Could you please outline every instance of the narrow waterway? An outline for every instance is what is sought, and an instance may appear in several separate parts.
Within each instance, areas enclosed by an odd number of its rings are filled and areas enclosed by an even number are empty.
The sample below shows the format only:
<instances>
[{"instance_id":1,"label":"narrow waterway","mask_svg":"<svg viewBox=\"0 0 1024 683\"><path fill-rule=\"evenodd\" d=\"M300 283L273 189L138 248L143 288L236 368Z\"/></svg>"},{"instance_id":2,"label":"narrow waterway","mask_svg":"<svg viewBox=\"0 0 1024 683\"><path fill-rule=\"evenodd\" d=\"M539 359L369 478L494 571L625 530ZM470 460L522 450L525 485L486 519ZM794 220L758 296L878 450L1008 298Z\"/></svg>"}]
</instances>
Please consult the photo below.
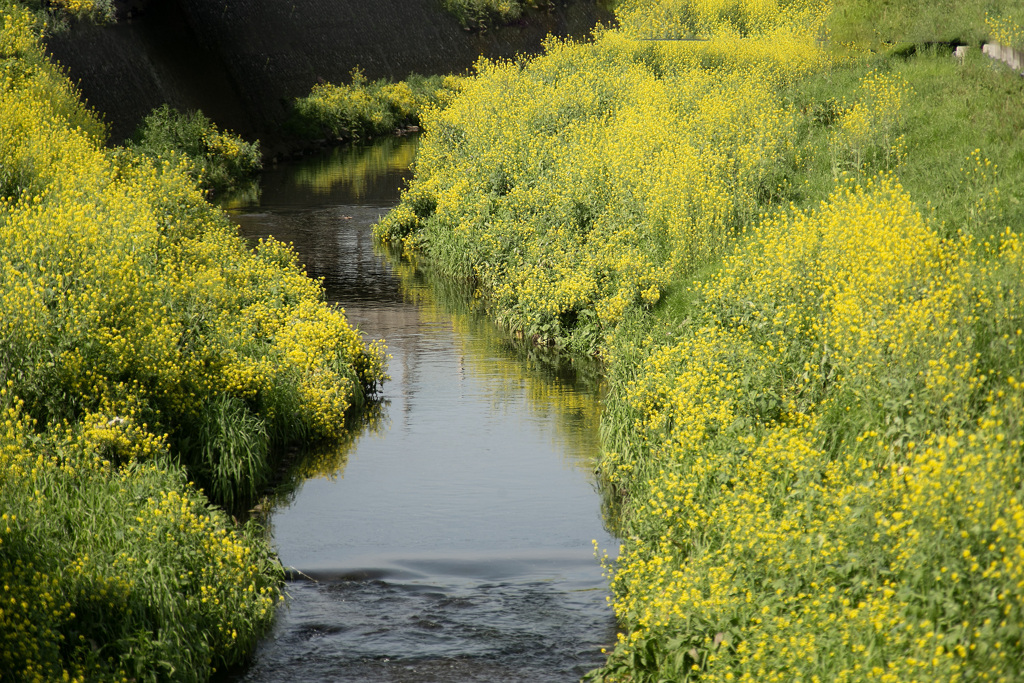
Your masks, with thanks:
<instances>
[{"instance_id":1,"label":"narrow waterway","mask_svg":"<svg viewBox=\"0 0 1024 683\"><path fill-rule=\"evenodd\" d=\"M311 276L323 278L328 298L340 304L368 338L385 338L392 359L379 413L334 452L322 453L303 466L305 480L279 497L269 512L270 527L283 564L290 569L289 601L249 667L232 677L240 681L518 681L534 683L575 680L604 661L600 651L615 640L615 623L606 602L607 584L592 543L611 553L618 543L606 532L592 473L597 446L599 391L593 368L552 357L512 341L467 307L461 293L430 285L414 268L384 255L372 240L371 225L394 204L415 150L415 140L390 140L366 150L341 150L264 174L261 196L238 201L230 208L243 233L252 240L269 235L294 244Z\"/></svg>"}]
</instances>

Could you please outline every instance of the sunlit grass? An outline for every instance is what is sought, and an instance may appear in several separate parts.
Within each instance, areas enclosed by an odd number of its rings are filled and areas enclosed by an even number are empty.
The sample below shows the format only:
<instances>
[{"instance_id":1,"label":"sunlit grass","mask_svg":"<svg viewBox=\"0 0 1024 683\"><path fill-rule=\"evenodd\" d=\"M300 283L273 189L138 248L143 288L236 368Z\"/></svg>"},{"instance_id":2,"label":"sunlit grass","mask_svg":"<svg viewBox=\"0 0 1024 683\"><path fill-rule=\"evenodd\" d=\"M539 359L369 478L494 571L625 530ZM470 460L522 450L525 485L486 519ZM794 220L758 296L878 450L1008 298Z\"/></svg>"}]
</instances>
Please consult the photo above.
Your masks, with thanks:
<instances>
[{"instance_id":1,"label":"sunlit grass","mask_svg":"<svg viewBox=\"0 0 1024 683\"><path fill-rule=\"evenodd\" d=\"M994 39L991 22L1009 19L1018 24L1024 19L1024 5L1018 0L978 0L971 2L962 2L955 0L889 0L882 2L871 0L835 0L828 24L831 39L839 47L882 52L898 48L929 43L960 43L980 48L981 43Z\"/></svg>"}]
</instances>

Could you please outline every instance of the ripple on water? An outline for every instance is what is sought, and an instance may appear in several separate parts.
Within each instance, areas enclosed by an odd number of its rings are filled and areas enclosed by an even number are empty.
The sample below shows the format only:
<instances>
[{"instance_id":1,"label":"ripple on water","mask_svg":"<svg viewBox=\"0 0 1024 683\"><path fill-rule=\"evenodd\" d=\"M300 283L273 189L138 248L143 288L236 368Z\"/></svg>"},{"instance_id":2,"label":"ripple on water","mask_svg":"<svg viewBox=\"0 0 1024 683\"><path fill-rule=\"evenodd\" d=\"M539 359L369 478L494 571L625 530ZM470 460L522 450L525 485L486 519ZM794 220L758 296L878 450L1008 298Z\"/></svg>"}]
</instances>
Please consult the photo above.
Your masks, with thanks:
<instances>
[{"instance_id":1,"label":"ripple on water","mask_svg":"<svg viewBox=\"0 0 1024 683\"><path fill-rule=\"evenodd\" d=\"M475 580L465 576L445 583L442 576L431 576L412 582L391 579L388 571L380 572L390 578L357 578L320 581L306 580L289 582L289 605L281 614L272 636L261 644L252 667L236 680L249 682L266 681L489 681L551 682L576 680L587 671L601 664L600 648L614 639L614 628L604 606L605 587L600 579L554 577L547 580L512 578L501 581Z\"/></svg>"}]
</instances>

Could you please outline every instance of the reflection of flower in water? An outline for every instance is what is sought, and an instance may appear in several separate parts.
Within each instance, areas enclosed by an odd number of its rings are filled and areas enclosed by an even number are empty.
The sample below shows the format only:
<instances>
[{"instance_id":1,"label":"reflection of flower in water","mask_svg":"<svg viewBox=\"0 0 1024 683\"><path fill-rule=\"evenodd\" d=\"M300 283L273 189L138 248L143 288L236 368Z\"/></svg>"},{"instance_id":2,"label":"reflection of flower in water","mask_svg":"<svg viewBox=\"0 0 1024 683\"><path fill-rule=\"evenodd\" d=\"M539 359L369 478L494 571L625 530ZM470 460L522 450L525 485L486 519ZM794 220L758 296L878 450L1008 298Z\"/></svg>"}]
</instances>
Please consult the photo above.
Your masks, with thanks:
<instances>
[{"instance_id":1,"label":"reflection of flower in water","mask_svg":"<svg viewBox=\"0 0 1024 683\"><path fill-rule=\"evenodd\" d=\"M599 365L590 358L573 356L535 345L528 340L512 338L507 331L484 316L479 300L474 300L471 287L444 277L419 270L415 265L380 246L379 253L389 260L400 281L404 297L418 306L420 317L430 322L449 322L455 331L460 354L459 373L463 376L485 375L491 379L497 374L511 383L524 386L528 405L534 414L540 417L554 416L553 424L567 447L560 449L569 465L592 474L599 452L600 396L604 388ZM501 386L483 381L484 386Z\"/></svg>"},{"instance_id":2,"label":"reflection of flower in water","mask_svg":"<svg viewBox=\"0 0 1024 683\"><path fill-rule=\"evenodd\" d=\"M341 147L334 149L330 155L301 165L294 175L295 186L308 189L319 195L327 195L339 188L349 188L357 198L361 198L370 180L390 172L399 172L407 170L413 162L418 146L418 136L386 139L365 147Z\"/></svg>"},{"instance_id":3,"label":"reflection of flower in water","mask_svg":"<svg viewBox=\"0 0 1024 683\"><path fill-rule=\"evenodd\" d=\"M367 434L381 434L390 424L386 410L386 401L375 401L368 404L357 414L348 419L341 437L294 450L285 471L281 474L281 480L265 498L251 511L263 516L290 505L294 500L303 483L310 479L320 478L332 480L343 476L349 455L361 438Z\"/></svg>"},{"instance_id":4,"label":"reflection of flower in water","mask_svg":"<svg viewBox=\"0 0 1024 683\"><path fill-rule=\"evenodd\" d=\"M451 322L460 351L459 372L462 377L502 375L509 383L524 386L527 406L538 417L549 419L565 447L559 449L568 465L583 471L601 495L601 513L604 526L609 533L620 536L620 503L611 489L604 487L594 473L601 452L600 429L602 400L607 388L600 364L592 358L559 353L548 347L540 347L525 339L512 337L508 330L496 324L485 315L479 295L469 284L418 268L415 262L403 259L395 248L376 243L376 252L388 261L399 278L404 299L417 305L419 317L429 322ZM498 387L493 382L482 382L485 386Z\"/></svg>"}]
</instances>

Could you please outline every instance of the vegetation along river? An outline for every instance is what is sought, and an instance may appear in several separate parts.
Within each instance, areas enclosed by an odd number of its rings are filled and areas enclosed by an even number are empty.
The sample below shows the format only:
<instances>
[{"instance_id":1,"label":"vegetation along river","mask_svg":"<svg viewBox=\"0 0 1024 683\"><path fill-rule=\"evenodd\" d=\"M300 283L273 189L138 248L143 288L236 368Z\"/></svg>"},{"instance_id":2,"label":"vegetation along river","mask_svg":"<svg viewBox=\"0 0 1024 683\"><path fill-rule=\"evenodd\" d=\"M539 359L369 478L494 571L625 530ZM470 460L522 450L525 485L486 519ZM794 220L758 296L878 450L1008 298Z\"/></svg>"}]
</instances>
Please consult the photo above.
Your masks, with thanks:
<instances>
[{"instance_id":1,"label":"vegetation along river","mask_svg":"<svg viewBox=\"0 0 1024 683\"><path fill-rule=\"evenodd\" d=\"M615 640L615 620L606 602L607 584L592 543L609 552L618 545L605 529L592 473L598 442L599 389L594 369L554 358L512 340L466 306L463 294L432 285L412 267L386 255L373 241L370 226L396 202L417 142L391 139L367 149L336 149L329 155L266 171L260 197L236 200L230 208L244 235L253 240L269 235L293 243L311 276L323 278L328 298L341 305L366 336L385 339L391 358L379 414L371 414L346 445L311 457L300 468L301 477L269 504L268 521L282 562L289 570L289 602L247 669L233 674L238 681L572 681L604 662L600 650Z\"/></svg>"}]
</instances>

